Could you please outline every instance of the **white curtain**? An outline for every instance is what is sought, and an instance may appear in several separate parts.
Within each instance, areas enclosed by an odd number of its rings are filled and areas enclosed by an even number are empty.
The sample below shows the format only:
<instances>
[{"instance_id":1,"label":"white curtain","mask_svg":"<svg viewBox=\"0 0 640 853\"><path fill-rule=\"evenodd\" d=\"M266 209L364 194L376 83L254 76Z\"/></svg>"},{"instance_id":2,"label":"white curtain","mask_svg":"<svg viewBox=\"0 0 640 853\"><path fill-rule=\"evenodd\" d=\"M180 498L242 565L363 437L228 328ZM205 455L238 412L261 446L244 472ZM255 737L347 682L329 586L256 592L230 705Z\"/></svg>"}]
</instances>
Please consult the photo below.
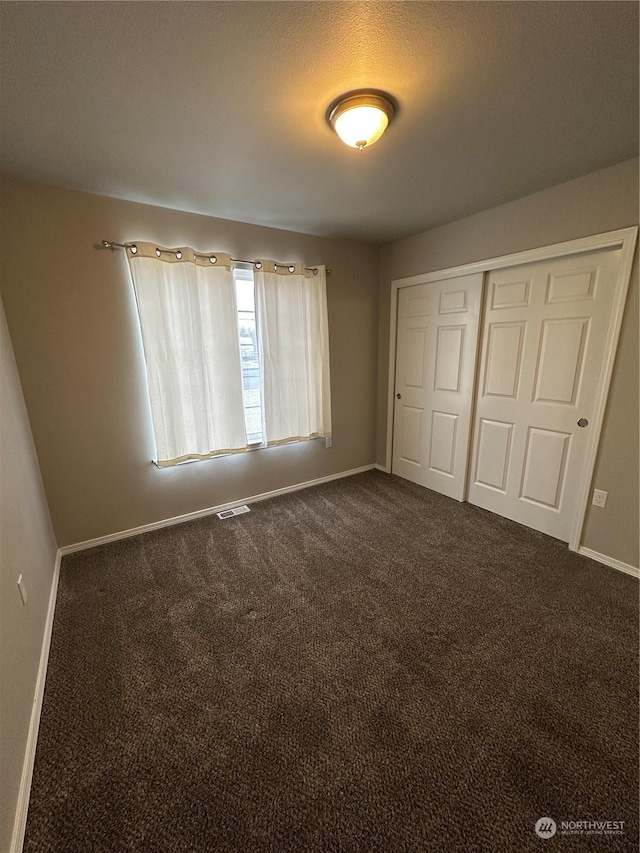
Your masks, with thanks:
<instances>
[{"instance_id":1,"label":"white curtain","mask_svg":"<svg viewBox=\"0 0 640 853\"><path fill-rule=\"evenodd\" d=\"M263 432L266 444L273 445L331 435L329 348L325 267L319 266L316 274L299 264L276 268L273 261L264 260L255 272L255 288L257 327L260 354L263 402Z\"/></svg>"},{"instance_id":2,"label":"white curtain","mask_svg":"<svg viewBox=\"0 0 640 853\"><path fill-rule=\"evenodd\" d=\"M127 254L135 289L143 341L157 454L156 463L162 467L193 459L202 459L225 453L245 451L246 440L235 290L230 255L217 254L215 264L208 257L199 257L189 248L157 254L156 245L137 242L135 255L128 247Z\"/></svg>"}]
</instances>

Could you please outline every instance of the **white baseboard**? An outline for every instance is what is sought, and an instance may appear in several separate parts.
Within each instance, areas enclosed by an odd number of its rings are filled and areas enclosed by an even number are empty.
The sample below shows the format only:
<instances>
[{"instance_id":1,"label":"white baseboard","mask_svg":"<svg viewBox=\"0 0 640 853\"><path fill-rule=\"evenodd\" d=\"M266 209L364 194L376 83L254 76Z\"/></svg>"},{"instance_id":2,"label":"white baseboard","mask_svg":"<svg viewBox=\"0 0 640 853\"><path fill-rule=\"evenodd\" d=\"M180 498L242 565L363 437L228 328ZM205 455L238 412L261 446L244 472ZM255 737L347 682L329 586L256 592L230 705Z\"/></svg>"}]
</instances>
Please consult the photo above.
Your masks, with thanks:
<instances>
[{"instance_id":1,"label":"white baseboard","mask_svg":"<svg viewBox=\"0 0 640 853\"><path fill-rule=\"evenodd\" d=\"M380 471L384 473L390 474L391 472L389 467L387 466L382 465L378 463L375 463L373 467L377 470Z\"/></svg>"},{"instance_id":2,"label":"white baseboard","mask_svg":"<svg viewBox=\"0 0 640 853\"><path fill-rule=\"evenodd\" d=\"M601 554L583 546L578 549L578 553L589 558L622 572L629 574L640 579L640 569L611 557Z\"/></svg>"},{"instance_id":3,"label":"white baseboard","mask_svg":"<svg viewBox=\"0 0 640 853\"><path fill-rule=\"evenodd\" d=\"M43 636L40 657L23 766L20 786L19 790L10 849L11 853L21 853L23 847L38 734L45 685L60 570L62 554L58 549L55 563Z\"/></svg>"},{"instance_id":4,"label":"white baseboard","mask_svg":"<svg viewBox=\"0 0 640 853\"><path fill-rule=\"evenodd\" d=\"M297 491L374 469L374 464L368 465L285 487L245 498L240 498L236 500L205 509L170 518L67 546L60 547L60 552L63 556L83 550L138 535L155 530L204 517L241 505L265 500L272 497Z\"/></svg>"}]
</instances>

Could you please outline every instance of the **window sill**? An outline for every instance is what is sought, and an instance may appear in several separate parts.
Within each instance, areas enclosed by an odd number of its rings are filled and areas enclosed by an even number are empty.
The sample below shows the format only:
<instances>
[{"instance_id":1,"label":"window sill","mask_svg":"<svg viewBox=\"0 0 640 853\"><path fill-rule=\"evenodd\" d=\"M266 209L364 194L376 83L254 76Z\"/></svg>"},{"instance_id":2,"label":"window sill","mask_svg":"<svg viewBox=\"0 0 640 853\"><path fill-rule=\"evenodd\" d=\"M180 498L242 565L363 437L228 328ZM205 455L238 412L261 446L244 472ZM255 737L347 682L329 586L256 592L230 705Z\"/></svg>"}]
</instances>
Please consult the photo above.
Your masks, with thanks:
<instances>
[{"instance_id":1,"label":"window sill","mask_svg":"<svg viewBox=\"0 0 640 853\"><path fill-rule=\"evenodd\" d=\"M299 439L280 443L282 444L267 445L261 440L252 441L247 443L246 451L241 451L234 453L224 453L206 458L202 458L186 459L173 465L159 465L154 459L150 462L159 470L170 470L184 465L188 465L193 463L210 462L215 460L232 456L240 456L245 452L252 452L257 450L301 444L305 442L318 440L324 442L327 448L331 447L330 439L323 436L317 436L311 439Z\"/></svg>"}]
</instances>

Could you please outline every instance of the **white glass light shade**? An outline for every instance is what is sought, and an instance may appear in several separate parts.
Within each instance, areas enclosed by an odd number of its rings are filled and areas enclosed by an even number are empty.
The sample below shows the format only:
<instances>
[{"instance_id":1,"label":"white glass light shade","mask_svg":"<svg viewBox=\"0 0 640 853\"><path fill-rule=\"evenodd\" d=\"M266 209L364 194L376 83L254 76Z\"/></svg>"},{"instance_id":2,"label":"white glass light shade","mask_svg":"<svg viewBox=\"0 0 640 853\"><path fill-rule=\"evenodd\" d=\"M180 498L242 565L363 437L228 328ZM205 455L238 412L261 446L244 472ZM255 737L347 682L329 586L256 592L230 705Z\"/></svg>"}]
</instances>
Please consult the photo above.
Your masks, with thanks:
<instances>
[{"instance_id":1,"label":"white glass light shade","mask_svg":"<svg viewBox=\"0 0 640 853\"><path fill-rule=\"evenodd\" d=\"M348 145L361 150L375 143L382 135L394 114L394 107L388 99L378 94L359 94L352 96L348 96L339 101L331 110L329 114L329 122L341 139Z\"/></svg>"}]
</instances>

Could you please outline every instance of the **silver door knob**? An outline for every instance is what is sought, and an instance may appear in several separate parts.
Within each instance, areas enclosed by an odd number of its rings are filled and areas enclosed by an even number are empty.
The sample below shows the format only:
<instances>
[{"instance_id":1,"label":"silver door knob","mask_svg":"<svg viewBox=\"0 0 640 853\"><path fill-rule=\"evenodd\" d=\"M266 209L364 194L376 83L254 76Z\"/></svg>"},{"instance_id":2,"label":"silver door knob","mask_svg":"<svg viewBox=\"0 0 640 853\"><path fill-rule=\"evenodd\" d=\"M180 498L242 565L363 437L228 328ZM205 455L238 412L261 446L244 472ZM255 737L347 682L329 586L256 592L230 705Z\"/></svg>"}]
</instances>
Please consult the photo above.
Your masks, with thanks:
<instances>
[{"instance_id":1,"label":"silver door knob","mask_svg":"<svg viewBox=\"0 0 640 853\"><path fill-rule=\"evenodd\" d=\"M582 428L584 428L588 426L589 421L585 418L581 418L577 421L577 425Z\"/></svg>"},{"instance_id":2,"label":"silver door knob","mask_svg":"<svg viewBox=\"0 0 640 853\"><path fill-rule=\"evenodd\" d=\"M397 399L401 399L401 393L397 393L396 395Z\"/></svg>"}]
</instances>

